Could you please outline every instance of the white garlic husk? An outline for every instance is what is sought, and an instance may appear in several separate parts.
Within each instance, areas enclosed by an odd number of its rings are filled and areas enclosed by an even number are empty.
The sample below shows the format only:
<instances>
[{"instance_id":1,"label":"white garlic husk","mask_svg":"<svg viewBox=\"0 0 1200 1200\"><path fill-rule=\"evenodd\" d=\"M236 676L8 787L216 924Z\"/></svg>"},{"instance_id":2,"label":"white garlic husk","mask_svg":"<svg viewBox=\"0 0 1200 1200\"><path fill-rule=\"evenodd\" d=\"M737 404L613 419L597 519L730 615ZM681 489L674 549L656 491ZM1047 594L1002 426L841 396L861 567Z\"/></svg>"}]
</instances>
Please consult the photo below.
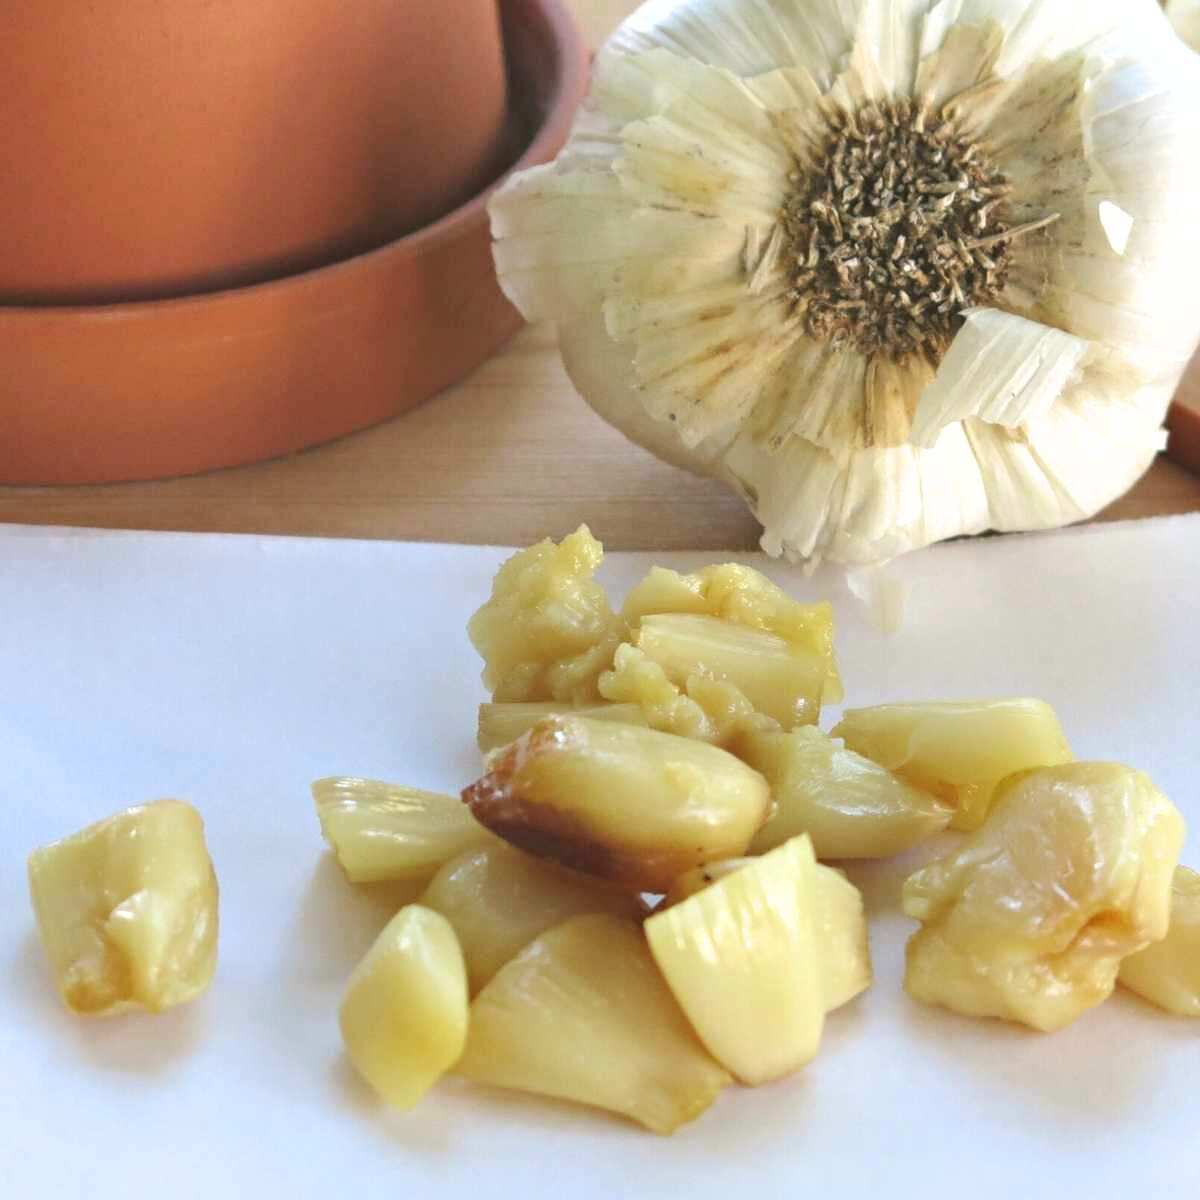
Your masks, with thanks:
<instances>
[{"instance_id":1,"label":"white garlic husk","mask_svg":"<svg viewBox=\"0 0 1200 1200\"><path fill-rule=\"evenodd\" d=\"M1200 0L1166 0L1164 7L1167 15L1176 32L1186 44L1196 51L1200 51Z\"/></svg>"},{"instance_id":2,"label":"white garlic husk","mask_svg":"<svg viewBox=\"0 0 1200 1200\"><path fill-rule=\"evenodd\" d=\"M1200 68L1154 5L1116 0L652 0L625 22L598 56L591 93L557 162L513 176L490 204L500 283L527 318L557 320L564 362L578 390L601 415L664 459L725 480L745 497L764 527L763 548L792 558L870 564L960 533L1050 528L1088 517L1129 488L1163 446L1165 409L1200 335L1200 312L1191 295L1200 261L1194 218L1200 201Z\"/></svg>"}]
</instances>

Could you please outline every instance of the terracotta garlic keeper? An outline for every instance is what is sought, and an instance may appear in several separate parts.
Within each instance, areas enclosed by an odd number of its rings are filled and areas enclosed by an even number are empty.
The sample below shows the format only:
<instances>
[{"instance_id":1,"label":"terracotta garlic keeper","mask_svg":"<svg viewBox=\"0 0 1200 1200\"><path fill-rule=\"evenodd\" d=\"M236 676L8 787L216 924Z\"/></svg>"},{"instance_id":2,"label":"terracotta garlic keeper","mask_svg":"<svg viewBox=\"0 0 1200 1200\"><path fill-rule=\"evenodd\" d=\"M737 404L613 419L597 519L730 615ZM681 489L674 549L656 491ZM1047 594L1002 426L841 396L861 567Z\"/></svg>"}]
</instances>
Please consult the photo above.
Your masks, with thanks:
<instances>
[{"instance_id":1,"label":"terracotta garlic keeper","mask_svg":"<svg viewBox=\"0 0 1200 1200\"><path fill-rule=\"evenodd\" d=\"M337 260L393 239L449 211L487 184L499 168L506 122L506 82L496 0L439 0L437 10L419 0L141 0L88 4L73 0L0 0L5 32L0 45L0 154L9 167L0 190L0 300L5 302L86 303L179 295L263 280Z\"/></svg>"},{"instance_id":2,"label":"terracotta garlic keeper","mask_svg":"<svg viewBox=\"0 0 1200 1200\"><path fill-rule=\"evenodd\" d=\"M385 202L366 215L348 243L337 243L336 220L322 234L335 249L330 264L235 288L176 297L173 286L147 300L65 304L54 297L108 291L106 280L135 294L172 278L203 281L206 252L188 259L198 243L181 237L177 255L131 257L120 278L82 243L53 263L26 247L24 262L0 252L0 482L23 484L103 482L184 474L282 455L376 423L419 403L464 376L513 334L521 320L503 297L493 275L486 202L504 167L548 162L562 145L587 79L586 48L560 0L500 0L499 13L508 89L506 129L474 121L465 143L444 130L433 136L421 121L389 125L385 144L421 128L375 178ZM484 0L448 0L438 5L367 0L353 6L314 0L222 0L210 6L140 0L128 9L269 11L280 29L299 11L307 21L352 11L370 25L384 9L436 14L437 27L460 32L470 9L488 29ZM211 221L232 229L247 204L258 215L243 228L270 232L269 214L281 188L250 175L208 211ZM389 105L397 101L388 75L441 43L435 30L426 43L410 29L402 45L379 49L367 64ZM420 112L431 121L460 115L472 87L443 76L422 91ZM463 204L397 239L389 222L404 226L437 209L437 200L411 185L437 176L444 202L456 186L474 192ZM21 207L10 174L0 188L0 237L17 244L13 220L36 230L42 217ZM342 171L381 130L359 131L365 98L347 132L352 146L328 146L329 159ZM213 271L240 273L267 243L250 238ZM182 171L202 173L211 145L176 144ZM335 181L323 180L338 200L329 210L350 214L356 206ZM124 102L96 112L96 121L128 118ZM330 172L313 161L293 168L296 187L308 172ZM375 247L346 256L335 248L364 239ZM310 58L319 72L324 51L314 31ZM471 50L472 70L486 71L490 56ZM82 11L65 0L46 0L46 8ZM213 230L200 219L192 232L202 242ZM170 45L168 30L142 30ZM95 5L98 12L123 11L127 5ZM509 162L494 161L507 140ZM80 194L75 207L87 210L88 196ZM265 119L257 135L270 141ZM136 228L121 234L136 244ZM274 96L281 111L290 98Z\"/></svg>"}]
</instances>

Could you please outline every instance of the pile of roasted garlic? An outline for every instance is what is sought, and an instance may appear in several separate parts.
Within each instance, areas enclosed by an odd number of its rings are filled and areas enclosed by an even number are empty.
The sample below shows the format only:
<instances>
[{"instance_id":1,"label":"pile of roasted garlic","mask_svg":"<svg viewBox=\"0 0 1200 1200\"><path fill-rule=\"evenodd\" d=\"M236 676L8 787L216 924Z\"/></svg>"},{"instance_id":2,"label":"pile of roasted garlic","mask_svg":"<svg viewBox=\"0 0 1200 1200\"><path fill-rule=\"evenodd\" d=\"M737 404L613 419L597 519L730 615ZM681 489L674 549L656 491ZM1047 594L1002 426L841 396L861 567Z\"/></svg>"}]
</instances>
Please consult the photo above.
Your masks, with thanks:
<instances>
[{"instance_id":1,"label":"pile of roasted garlic","mask_svg":"<svg viewBox=\"0 0 1200 1200\"><path fill-rule=\"evenodd\" d=\"M559 544L541 542L505 562L470 628L493 699L478 711L485 773L457 798L354 777L321 780L312 788L322 829L350 882L407 881L421 893L392 919L351 977L340 1012L345 1047L358 1070L389 1104L410 1108L445 1073L612 1110L663 1134L700 1115L731 1080L754 1086L798 1070L818 1053L826 1014L855 999L873 980L861 893L831 862L900 855L951 828L965 836L906 881L902 908L921 925L908 944L906 987L916 1000L1053 1032L1109 997L1118 980L1167 1011L1200 1017L1200 876L1177 864L1185 834L1183 818L1143 773L1117 764L1076 762L1052 708L1033 699L897 704L847 711L829 735L817 728L823 705L842 701L829 605L800 605L752 568L721 564L688 576L655 567L615 613L594 575L603 551L584 527ZM127 811L31 855L30 880L37 919L64 1001L78 1013L167 1008L204 990L215 966L218 894L198 815L187 804L169 800Z\"/></svg>"},{"instance_id":2,"label":"pile of roasted garlic","mask_svg":"<svg viewBox=\"0 0 1200 1200\"><path fill-rule=\"evenodd\" d=\"M346 1045L358 1069L390 1102L410 1106L447 1070L485 1083L572 1100L622 1113L663 1134L700 1114L731 1079L754 1086L798 1070L818 1053L825 1016L872 983L863 899L849 879L824 861L893 857L950 828L967 834L952 852L917 871L903 888L903 910L922 924L909 943L906 986L914 998L971 1015L1007 1018L1046 1032L1062 1028L1111 994L1118 979L1168 1010L1200 1016L1200 876L1176 865L1185 834L1183 818L1143 773L1116 764L1076 762L1052 708L1033 699L901 704L847 711L830 735L817 729L822 704L842 700L829 605L800 605L754 569L722 564L688 576L655 567L615 614L594 575L603 551L584 527L558 545L543 541L508 560L469 628L494 698L479 709L478 739L487 772L456 799L361 779L324 780L313 787L323 830L352 882L431 878L426 890L390 924L351 981L341 1015Z\"/></svg>"}]
</instances>

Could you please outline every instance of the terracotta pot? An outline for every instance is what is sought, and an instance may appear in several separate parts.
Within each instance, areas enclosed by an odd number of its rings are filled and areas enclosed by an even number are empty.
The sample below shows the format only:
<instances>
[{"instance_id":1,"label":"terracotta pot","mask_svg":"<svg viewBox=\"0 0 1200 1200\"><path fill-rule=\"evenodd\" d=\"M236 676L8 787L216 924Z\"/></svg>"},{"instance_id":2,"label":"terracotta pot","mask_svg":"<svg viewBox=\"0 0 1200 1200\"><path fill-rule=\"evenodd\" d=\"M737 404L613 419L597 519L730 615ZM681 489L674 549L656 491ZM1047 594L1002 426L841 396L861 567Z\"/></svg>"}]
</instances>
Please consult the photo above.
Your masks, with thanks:
<instances>
[{"instance_id":1,"label":"terracotta pot","mask_svg":"<svg viewBox=\"0 0 1200 1200\"><path fill-rule=\"evenodd\" d=\"M1200 410L1178 401L1172 407L1167 422L1170 433L1168 448L1168 456L1195 474L1200 474Z\"/></svg>"},{"instance_id":2,"label":"terracotta pot","mask_svg":"<svg viewBox=\"0 0 1200 1200\"><path fill-rule=\"evenodd\" d=\"M491 178L499 167L505 116L505 78L496 0L315 0L0 0L0 162L0 302L72 303L184 294L307 269L386 242L460 205Z\"/></svg>"},{"instance_id":3,"label":"terracotta pot","mask_svg":"<svg viewBox=\"0 0 1200 1200\"><path fill-rule=\"evenodd\" d=\"M400 241L336 265L262 285L189 299L78 308L0 308L0 482L31 484L101 482L188 473L276 456L368 426L414 405L465 375L516 331L521 320L504 299L493 274L485 192L448 216ZM528 126L537 130L518 165L549 161L564 141L588 75L585 47L560 0L500 0L514 96L528 105Z\"/></svg>"}]
</instances>

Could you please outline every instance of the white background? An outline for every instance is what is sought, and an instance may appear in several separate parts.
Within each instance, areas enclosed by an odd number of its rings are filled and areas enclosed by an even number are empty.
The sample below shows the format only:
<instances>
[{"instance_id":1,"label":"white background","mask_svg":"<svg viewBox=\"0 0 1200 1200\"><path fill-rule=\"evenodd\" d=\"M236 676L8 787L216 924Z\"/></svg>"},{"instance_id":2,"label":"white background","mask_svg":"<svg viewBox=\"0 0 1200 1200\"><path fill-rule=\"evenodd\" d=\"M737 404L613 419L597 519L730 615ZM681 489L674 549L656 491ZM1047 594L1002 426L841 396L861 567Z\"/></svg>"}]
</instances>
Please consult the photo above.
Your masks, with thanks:
<instances>
[{"instance_id":1,"label":"white background","mask_svg":"<svg viewBox=\"0 0 1200 1200\"><path fill-rule=\"evenodd\" d=\"M800 1077L756 1091L729 1088L708 1114L667 1141L601 1114L447 1081L412 1115L380 1110L341 1058L335 1013L347 973L389 915L395 897L350 889L323 850L307 786L323 774L363 773L453 792L477 773L473 736L479 665L463 631L503 554L481 549L375 543L17 530L0 535L0 1196L47 1197L437 1196L710 1197L740 1186L758 1197L1183 1196L1193 1192L1200 1162L1200 1024L1170 1018L1123 994L1053 1038L914 1005L901 991L903 941L913 926L896 912L899 887L913 861L851 870L869 903L877 978L871 992L830 1019L821 1055ZM835 598L849 702L1037 694L1055 704L1079 756L1122 759L1147 770L1200 830L1200 516L939 547L892 569L912 590L904 630L892 638L870 630L838 580L770 564L764 569L801 596ZM222 890L220 967L203 999L165 1016L83 1021L63 1011L50 984L27 901L24 861L29 850L124 806L167 794L189 799L203 812ZM617 597L645 570L649 556L615 554L602 571ZM665 555L666 566L700 566L700 556ZM1196 834L1187 853L1200 866Z\"/></svg>"}]
</instances>

